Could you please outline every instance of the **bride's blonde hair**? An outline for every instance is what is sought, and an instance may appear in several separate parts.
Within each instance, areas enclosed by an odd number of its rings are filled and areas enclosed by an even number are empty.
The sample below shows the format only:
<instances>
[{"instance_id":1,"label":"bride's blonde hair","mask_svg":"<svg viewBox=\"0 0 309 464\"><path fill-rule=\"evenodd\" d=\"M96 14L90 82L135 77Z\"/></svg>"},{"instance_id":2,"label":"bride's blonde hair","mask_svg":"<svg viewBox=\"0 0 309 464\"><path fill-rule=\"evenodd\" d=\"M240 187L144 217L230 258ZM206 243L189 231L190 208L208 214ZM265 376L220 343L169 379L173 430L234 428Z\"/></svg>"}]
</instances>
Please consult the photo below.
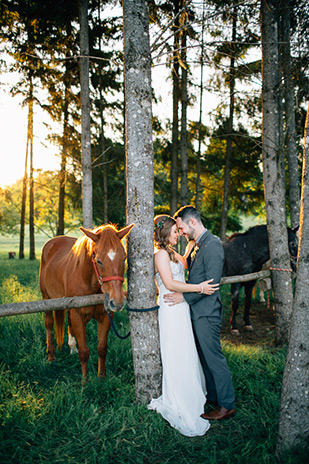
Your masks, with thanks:
<instances>
[{"instance_id":1,"label":"bride's blonde hair","mask_svg":"<svg viewBox=\"0 0 309 464\"><path fill-rule=\"evenodd\" d=\"M165 215L159 215L154 218L155 231L154 234L155 245L157 249L162 249L166 250L169 256L172 261L177 262L177 258L176 258L170 243L169 240L169 235L170 237L172 227L177 223L171 216Z\"/></svg>"}]
</instances>

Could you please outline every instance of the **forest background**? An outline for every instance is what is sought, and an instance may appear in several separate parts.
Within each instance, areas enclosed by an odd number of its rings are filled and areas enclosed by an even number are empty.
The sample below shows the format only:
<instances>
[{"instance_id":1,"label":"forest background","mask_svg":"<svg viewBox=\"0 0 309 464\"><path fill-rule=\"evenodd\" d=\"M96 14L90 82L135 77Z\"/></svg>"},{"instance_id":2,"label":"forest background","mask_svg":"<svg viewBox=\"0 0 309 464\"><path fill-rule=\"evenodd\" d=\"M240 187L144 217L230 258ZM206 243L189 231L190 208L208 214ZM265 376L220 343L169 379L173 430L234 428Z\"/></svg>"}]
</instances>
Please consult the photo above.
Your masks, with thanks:
<instances>
[{"instance_id":1,"label":"forest background","mask_svg":"<svg viewBox=\"0 0 309 464\"><path fill-rule=\"evenodd\" d=\"M155 213L173 212L182 204L192 203L199 209L209 229L224 238L226 233L242 229L242 218L247 215L265 217L261 152L261 45L259 23L259 2L187 2L186 14L182 16L181 2L175 0L171 2L149 2L151 46L153 65L153 127L155 191ZM48 237L78 228L82 221L81 112L79 74L79 35L78 2L45 0L38 2L1 1L1 46L3 54L1 69L4 76L12 72L19 77L9 93L19 99L28 112L26 149L22 157L26 175L14 184L0 189L0 234L20 233L21 213L26 223L33 223L33 229L44 233ZM125 222L125 192L124 101L121 5L116 1L89 1L89 27L91 138L94 225L111 222L122 226ZM305 31L308 21L308 6L303 1L290 3L290 37L291 73L295 98L295 148L299 174L301 169L303 131L308 91L308 49ZM37 122L35 114L38 108L41 120L47 127L47 141L55 146L60 169L47 171L36 169L33 163ZM287 174L287 211L290 211L289 178ZM285 120L283 141L286 147L288 115ZM186 34L182 33L181 21L186 21ZM282 62L282 83L286 71Z\"/></svg>"}]
</instances>

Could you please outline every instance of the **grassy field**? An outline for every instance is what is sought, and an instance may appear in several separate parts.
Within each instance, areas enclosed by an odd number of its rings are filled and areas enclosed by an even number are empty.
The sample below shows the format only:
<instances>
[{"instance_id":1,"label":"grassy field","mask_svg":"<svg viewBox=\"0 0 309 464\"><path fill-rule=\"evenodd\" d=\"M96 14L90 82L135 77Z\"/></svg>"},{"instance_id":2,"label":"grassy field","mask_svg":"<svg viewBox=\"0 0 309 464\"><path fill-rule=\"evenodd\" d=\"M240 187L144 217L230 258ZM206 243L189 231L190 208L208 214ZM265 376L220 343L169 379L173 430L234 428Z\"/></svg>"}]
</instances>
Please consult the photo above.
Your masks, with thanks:
<instances>
[{"instance_id":1,"label":"grassy field","mask_svg":"<svg viewBox=\"0 0 309 464\"><path fill-rule=\"evenodd\" d=\"M7 258L9 252L15 252L17 258L19 251L19 235L13 236L0 236L0 258ZM42 233L35 235L35 242L36 258L40 260L41 251L44 244L48 241L50 237ZM25 235L24 250L25 258L29 258L29 244L28 227L25 231ZM68 234L78 238L81 234L81 231L75 231Z\"/></svg>"},{"instance_id":2,"label":"grassy field","mask_svg":"<svg viewBox=\"0 0 309 464\"><path fill-rule=\"evenodd\" d=\"M244 343L244 338L234 344L227 335L223 337L223 347L232 375L237 398L236 402L237 412L235 418L219 423L214 423L204 437L186 438L170 427L159 415L136 403L134 392L134 377L130 339L119 340L110 332L107 365L108 378L101 380L97 378L97 357L96 353L97 335L96 324L93 320L88 324L87 333L90 352L88 383L82 388L80 367L78 355L71 356L66 343L61 352L56 352L57 360L54 364L47 361L45 338L44 314L29 315L0 318L0 463L101 464L162 464L275 463L298 464L307 462L305 450L293 455L286 455L279 461L275 454L282 374L285 360L285 350L277 348L270 342L271 338L253 343ZM1 237L0 270L0 303L5 303L40 299L38 282L39 260L8 260L8 251ZM115 318L119 331L124 334L129 329L128 315L125 310ZM229 294L226 286L223 291L225 311L223 325L227 328L229 315Z\"/></svg>"}]
</instances>

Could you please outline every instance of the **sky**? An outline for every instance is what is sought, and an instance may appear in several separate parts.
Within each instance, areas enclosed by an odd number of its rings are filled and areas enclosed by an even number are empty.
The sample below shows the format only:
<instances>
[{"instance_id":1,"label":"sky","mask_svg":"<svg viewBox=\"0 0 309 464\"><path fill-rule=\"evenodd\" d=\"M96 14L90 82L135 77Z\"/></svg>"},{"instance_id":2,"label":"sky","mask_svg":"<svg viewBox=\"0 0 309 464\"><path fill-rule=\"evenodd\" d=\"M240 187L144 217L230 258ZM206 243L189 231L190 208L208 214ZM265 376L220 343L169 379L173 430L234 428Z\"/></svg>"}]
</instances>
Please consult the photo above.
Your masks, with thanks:
<instances>
[{"instance_id":1,"label":"sky","mask_svg":"<svg viewBox=\"0 0 309 464\"><path fill-rule=\"evenodd\" d=\"M10 76L5 74L1 74L0 93L0 138L1 142L0 155L0 187L11 185L23 177L26 151L27 119L28 109L21 106L21 98L18 96L12 97L9 92L10 87L16 80L16 76ZM59 168L60 158L55 156L56 151L56 147L45 141L48 131L42 121L48 121L47 114L35 106L34 123L34 169L53 170Z\"/></svg>"}]
</instances>

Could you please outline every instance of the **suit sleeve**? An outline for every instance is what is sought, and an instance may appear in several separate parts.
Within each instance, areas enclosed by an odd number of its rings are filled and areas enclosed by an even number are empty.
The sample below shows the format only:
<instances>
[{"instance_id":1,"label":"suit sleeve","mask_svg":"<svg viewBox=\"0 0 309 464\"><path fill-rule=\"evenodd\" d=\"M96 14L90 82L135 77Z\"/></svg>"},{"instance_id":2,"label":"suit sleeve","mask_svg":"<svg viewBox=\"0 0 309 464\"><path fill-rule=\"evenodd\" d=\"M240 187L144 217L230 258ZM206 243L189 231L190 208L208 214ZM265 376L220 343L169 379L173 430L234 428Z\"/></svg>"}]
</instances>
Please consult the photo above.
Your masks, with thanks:
<instances>
[{"instance_id":1,"label":"suit sleeve","mask_svg":"<svg viewBox=\"0 0 309 464\"><path fill-rule=\"evenodd\" d=\"M197 284L207 280L214 279L213 283L220 283L223 268L224 260L224 254L222 246L218 239L214 239L207 244L202 250L199 250L204 254L199 258L201 258L201 262L197 268L194 273L189 274L188 283L193 283ZM199 294L197 293L190 292L182 294L189 305L193 304L199 301L204 298L214 299L218 297L218 292L216 292L212 295Z\"/></svg>"}]
</instances>

